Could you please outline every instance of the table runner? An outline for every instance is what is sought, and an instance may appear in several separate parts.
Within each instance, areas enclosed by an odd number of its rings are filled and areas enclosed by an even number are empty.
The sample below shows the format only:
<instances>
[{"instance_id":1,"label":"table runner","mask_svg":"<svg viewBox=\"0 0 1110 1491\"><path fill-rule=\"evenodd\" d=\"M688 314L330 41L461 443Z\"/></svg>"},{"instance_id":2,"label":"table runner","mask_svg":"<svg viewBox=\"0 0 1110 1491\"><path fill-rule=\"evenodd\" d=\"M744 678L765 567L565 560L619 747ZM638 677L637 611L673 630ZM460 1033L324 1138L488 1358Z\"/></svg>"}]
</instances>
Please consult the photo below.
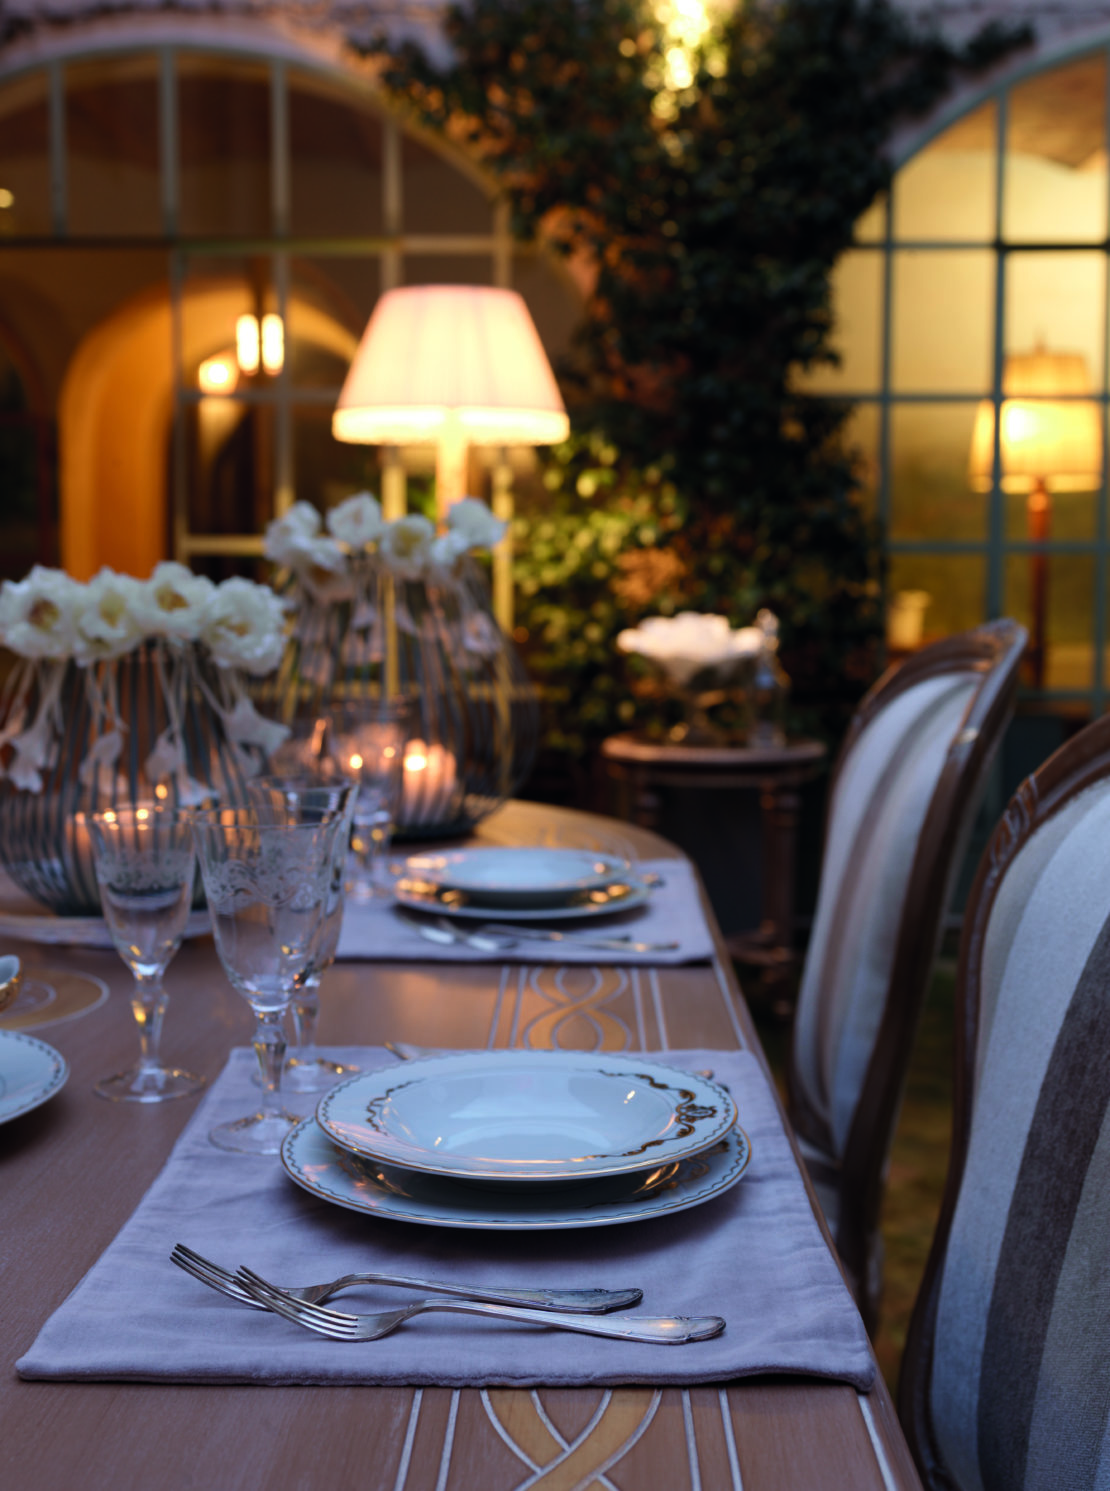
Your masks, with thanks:
<instances>
[{"instance_id":1,"label":"table runner","mask_svg":"<svg viewBox=\"0 0 1110 1491\"><path fill-rule=\"evenodd\" d=\"M709 1067L732 1092L753 1148L748 1172L732 1191L689 1211L632 1225L550 1233L504 1234L457 1231L361 1216L313 1198L286 1177L277 1159L227 1155L206 1140L210 1126L248 1111L258 1096L250 1081L253 1053L238 1049L185 1130L160 1175L104 1254L49 1320L17 1367L22 1377L215 1383L343 1383L478 1386L693 1384L768 1372L805 1373L870 1388L876 1371L862 1322L820 1233L764 1074L751 1053L712 1051L654 1053L656 1058L695 1069ZM208 1289L169 1263L169 1252L178 1240L228 1267L244 1261L278 1283L315 1283L350 1271L378 1269L432 1278L520 1285L643 1287L642 1313L723 1314L728 1329L715 1339L676 1347L623 1342L443 1313L419 1317L379 1343L331 1343L279 1318L247 1309ZM384 1310L414 1297L411 1293L375 1287L338 1297L337 1308ZM381 1050L334 1048L334 1055L369 1068L394 1060Z\"/></svg>"},{"instance_id":2,"label":"table runner","mask_svg":"<svg viewBox=\"0 0 1110 1491\"><path fill-rule=\"evenodd\" d=\"M387 900L365 903L347 900L337 956L341 959L407 960L461 962L537 962L669 965L711 960L715 949L701 904L695 872L688 860L668 859L639 863L638 870L656 873L662 881L641 908L592 919L537 923L547 929L603 938L629 935L638 942L679 942L676 950L645 953L604 951L574 945L570 941L554 944L542 939L528 939L526 927L519 928L519 943L496 953L459 944L443 946L429 941ZM458 927L475 929L483 923L458 920ZM487 921L501 923L497 910L490 910Z\"/></svg>"}]
</instances>

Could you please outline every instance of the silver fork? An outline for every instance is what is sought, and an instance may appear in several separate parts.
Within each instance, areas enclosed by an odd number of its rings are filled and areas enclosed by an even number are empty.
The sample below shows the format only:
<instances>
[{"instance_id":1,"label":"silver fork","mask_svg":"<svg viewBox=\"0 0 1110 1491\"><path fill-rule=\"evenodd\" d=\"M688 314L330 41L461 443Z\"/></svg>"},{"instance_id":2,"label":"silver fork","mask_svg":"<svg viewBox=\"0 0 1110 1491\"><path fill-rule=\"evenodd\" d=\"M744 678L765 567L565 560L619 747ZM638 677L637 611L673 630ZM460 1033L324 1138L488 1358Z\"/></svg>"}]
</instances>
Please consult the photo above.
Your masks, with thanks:
<instances>
[{"instance_id":1,"label":"silver fork","mask_svg":"<svg viewBox=\"0 0 1110 1491\"><path fill-rule=\"evenodd\" d=\"M677 1344L714 1337L725 1329L725 1321L719 1317L659 1317L611 1316L599 1318L569 1314L557 1314L522 1308L445 1298L421 1300L395 1311L353 1315L296 1300L272 1287L244 1266L236 1274L240 1284L269 1309L306 1329L335 1340L364 1341L381 1339L417 1314L432 1311L474 1314L583 1333L655 1344Z\"/></svg>"},{"instance_id":2,"label":"silver fork","mask_svg":"<svg viewBox=\"0 0 1110 1491\"><path fill-rule=\"evenodd\" d=\"M526 1306L534 1310L572 1313L599 1314L634 1306L642 1300L642 1290L635 1288L616 1290L603 1289L501 1288L462 1285L373 1272L349 1274L323 1284L300 1287L280 1287L263 1280L267 1287L293 1299L309 1304L321 1303L340 1290L364 1284L376 1284L438 1293L497 1304ZM251 1295L232 1273L180 1243L171 1251L171 1260L189 1274L230 1298L253 1308L268 1308Z\"/></svg>"}]
</instances>

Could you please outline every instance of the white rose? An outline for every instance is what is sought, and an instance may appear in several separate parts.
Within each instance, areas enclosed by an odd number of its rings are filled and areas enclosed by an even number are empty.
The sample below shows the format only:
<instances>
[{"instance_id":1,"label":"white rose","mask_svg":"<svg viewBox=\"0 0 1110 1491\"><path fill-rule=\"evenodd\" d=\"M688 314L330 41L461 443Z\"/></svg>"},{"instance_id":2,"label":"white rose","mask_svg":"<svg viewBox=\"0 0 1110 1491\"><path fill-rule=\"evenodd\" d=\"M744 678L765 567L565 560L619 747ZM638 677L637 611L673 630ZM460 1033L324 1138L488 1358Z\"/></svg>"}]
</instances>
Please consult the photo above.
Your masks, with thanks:
<instances>
[{"instance_id":1,"label":"white rose","mask_svg":"<svg viewBox=\"0 0 1110 1491\"><path fill-rule=\"evenodd\" d=\"M149 636L163 636L186 641L195 641L201 634L215 587L207 577L194 574L187 566L176 562L163 562L156 567L148 581L139 585L135 604L136 614L145 634Z\"/></svg>"},{"instance_id":2,"label":"white rose","mask_svg":"<svg viewBox=\"0 0 1110 1491\"><path fill-rule=\"evenodd\" d=\"M463 536L453 531L435 537L429 547L428 558L430 564L448 570L453 569L459 558L468 551L470 546Z\"/></svg>"},{"instance_id":3,"label":"white rose","mask_svg":"<svg viewBox=\"0 0 1110 1491\"><path fill-rule=\"evenodd\" d=\"M264 540L264 554L274 563L302 574L314 569L337 575L346 568L346 557L335 540L320 535L321 519L317 509L307 502L296 502L288 512L268 525Z\"/></svg>"},{"instance_id":4,"label":"white rose","mask_svg":"<svg viewBox=\"0 0 1110 1491\"><path fill-rule=\"evenodd\" d=\"M448 530L464 539L466 548L491 548L499 542L507 530L507 523L495 517L485 503L473 497L465 497L452 505L447 516Z\"/></svg>"},{"instance_id":5,"label":"white rose","mask_svg":"<svg viewBox=\"0 0 1110 1491\"><path fill-rule=\"evenodd\" d=\"M77 617L76 640L74 655L79 664L87 665L100 660L116 658L134 649L143 639L144 629L140 619L142 586L140 582L129 576L118 574L105 567L89 582Z\"/></svg>"},{"instance_id":6,"label":"white rose","mask_svg":"<svg viewBox=\"0 0 1110 1491\"><path fill-rule=\"evenodd\" d=\"M362 492L351 497L330 510L326 517L327 527L333 538L355 550L363 548L378 538L384 527L380 504L369 492Z\"/></svg>"},{"instance_id":7,"label":"white rose","mask_svg":"<svg viewBox=\"0 0 1110 1491\"><path fill-rule=\"evenodd\" d=\"M284 612L280 599L267 587L242 578L232 578L219 585L211 599L202 639L209 649L214 660L222 667L240 667L257 677L270 672L279 664L285 647Z\"/></svg>"},{"instance_id":8,"label":"white rose","mask_svg":"<svg viewBox=\"0 0 1110 1491\"><path fill-rule=\"evenodd\" d=\"M59 570L35 566L27 578L20 582L5 581L0 589L0 640L15 653L26 658L62 659L72 656L75 640L77 611L84 597L84 587Z\"/></svg>"},{"instance_id":9,"label":"white rose","mask_svg":"<svg viewBox=\"0 0 1110 1491\"><path fill-rule=\"evenodd\" d=\"M379 541L379 553L396 574L405 579L418 579L423 575L428 564L435 535L434 525L421 515L409 515L386 525Z\"/></svg>"}]
</instances>

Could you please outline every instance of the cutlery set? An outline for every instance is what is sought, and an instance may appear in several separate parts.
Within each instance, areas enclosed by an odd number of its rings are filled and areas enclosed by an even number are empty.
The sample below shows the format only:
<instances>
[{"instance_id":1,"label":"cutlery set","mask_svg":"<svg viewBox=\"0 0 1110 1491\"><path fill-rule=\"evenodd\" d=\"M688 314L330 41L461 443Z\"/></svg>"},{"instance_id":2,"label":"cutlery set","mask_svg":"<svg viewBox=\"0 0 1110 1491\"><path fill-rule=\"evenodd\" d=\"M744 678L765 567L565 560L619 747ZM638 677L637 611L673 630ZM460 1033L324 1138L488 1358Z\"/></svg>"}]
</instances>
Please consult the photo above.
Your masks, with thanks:
<instances>
[{"instance_id":1,"label":"cutlery set","mask_svg":"<svg viewBox=\"0 0 1110 1491\"><path fill-rule=\"evenodd\" d=\"M268 1310L312 1332L339 1341L365 1341L381 1339L418 1314L436 1311L477 1315L587 1334L652 1344L679 1344L715 1337L726 1328L722 1317L634 1316L611 1313L641 1302L642 1290L492 1289L374 1273L348 1275L324 1284L299 1288L280 1288L245 1266L232 1273L179 1243L169 1256L176 1265L213 1289L246 1306ZM433 1292L439 1297L429 1297L392 1311L355 1314L328 1309L319 1304L341 1290L364 1284L374 1284Z\"/></svg>"}]
</instances>

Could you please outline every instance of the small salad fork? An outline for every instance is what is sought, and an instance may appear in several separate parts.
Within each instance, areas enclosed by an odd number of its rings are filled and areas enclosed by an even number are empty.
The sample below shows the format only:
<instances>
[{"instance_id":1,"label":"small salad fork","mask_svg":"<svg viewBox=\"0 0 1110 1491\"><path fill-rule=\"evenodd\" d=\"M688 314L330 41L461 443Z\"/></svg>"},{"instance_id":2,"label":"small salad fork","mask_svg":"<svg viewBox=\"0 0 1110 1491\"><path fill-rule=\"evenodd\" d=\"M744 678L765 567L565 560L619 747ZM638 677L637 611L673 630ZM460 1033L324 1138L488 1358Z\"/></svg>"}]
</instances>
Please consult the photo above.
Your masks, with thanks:
<instances>
[{"instance_id":1,"label":"small salad fork","mask_svg":"<svg viewBox=\"0 0 1110 1491\"><path fill-rule=\"evenodd\" d=\"M679 1344L711 1338L723 1332L726 1323L721 1317L613 1316L599 1317L554 1313L467 1300L445 1298L420 1300L398 1310L357 1315L331 1310L295 1299L275 1289L245 1267L237 1271L237 1280L250 1294L274 1312L308 1330L338 1341L373 1341L390 1334L415 1315L435 1311L481 1315L581 1333L655 1344Z\"/></svg>"},{"instance_id":2,"label":"small salad fork","mask_svg":"<svg viewBox=\"0 0 1110 1491\"><path fill-rule=\"evenodd\" d=\"M301 1287L280 1287L252 1275L269 1289L295 1300L310 1304L322 1303L339 1291L359 1285L373 1284L437 1293L496 1304L524 1306L534 1310L572 1313L599 1314L635 1306L642 1300L642 1290L635 1288L616 1290L603 1289L509 1288L464 1285L372 1272L345 1275L326 1283ZM257 1309L270 1308L246 1289L239 1277L180 1243L171 1252L171 1261L200 1281L237 1302Z\"/></svg>"}]
</instances>

